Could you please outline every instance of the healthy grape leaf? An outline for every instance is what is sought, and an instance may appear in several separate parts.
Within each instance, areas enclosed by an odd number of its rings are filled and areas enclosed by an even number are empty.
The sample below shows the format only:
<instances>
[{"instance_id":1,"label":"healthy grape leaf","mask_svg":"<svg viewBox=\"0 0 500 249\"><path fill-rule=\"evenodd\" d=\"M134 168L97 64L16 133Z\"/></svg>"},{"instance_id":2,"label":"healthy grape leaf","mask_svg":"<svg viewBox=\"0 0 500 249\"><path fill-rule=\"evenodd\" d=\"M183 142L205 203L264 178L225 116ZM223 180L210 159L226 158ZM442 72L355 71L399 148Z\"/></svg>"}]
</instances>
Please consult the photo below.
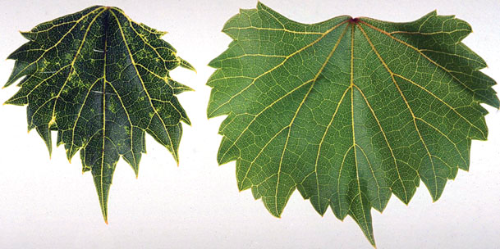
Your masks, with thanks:
<instances>
[{"instance_id":1,"label":"healthy grape leaf","mask_svg":"<svg viewBox=\"0 0 500 249\"><path fill-rule=\"evenodd\" d=\"M190 64L178 57L174 48L160 37L166 33L135 22L125 15L122 10L115 7L94 6L73 14L40 24L30 31L21 34L30 41L11 54L8 58L16 60L13 72L5 86L9 86L25 75L18 85L22 88L5 104L27 105L28 130L35 128L45 142L50 154L52 147L51 130L57 131L57 145L64 144L69 161L79 149L84 171L91 171L93 176L104 218L107 223L107 200L114 170L117 162L121 156L131 165L137 176L141 157L145 151L145 131L169 150L178 163L178 150L182 132L181 121L190 124L188 117L175 95L191 89L170 78L169 71L179 66L195 70Z\"/></svg>"},{"instance_id":2,"label":"healthy grape leaf","mask_svg":"<svg viewBox=\"0 0 500 249\"><path fill-rule=\"evenodd\" d=\"M208 117L227 115L218 132L223 136L218 155L219 165L236 160L237 183L240 190L251 188L255 199L262 198L265 206L272 214L279 217L295 188L307 199L322 216L330 205L337 218L344 219L348 214L357 222L370 242L374 245L371 207L381 212L386 206L392 193L405 203L409 202L422 179L434 201L440 197L447 180L455 177L458 169L468 170L471 139L486 140L487 132L484 116L488 112L479 104L484 103L499 108L499 101L492 87L496 82L478 70L486 66L485 62L460 41L472 31L467 23L452 16L439 16L433 12L411 23L393 23L364 18L338 17L319 23L310 25L294 22L259 3L257 9L243 10L226 23L223 31L234 40L228 49L210 63L216 70L207 83L212 89L208 109Z\"/></svg>"}]
</instances>

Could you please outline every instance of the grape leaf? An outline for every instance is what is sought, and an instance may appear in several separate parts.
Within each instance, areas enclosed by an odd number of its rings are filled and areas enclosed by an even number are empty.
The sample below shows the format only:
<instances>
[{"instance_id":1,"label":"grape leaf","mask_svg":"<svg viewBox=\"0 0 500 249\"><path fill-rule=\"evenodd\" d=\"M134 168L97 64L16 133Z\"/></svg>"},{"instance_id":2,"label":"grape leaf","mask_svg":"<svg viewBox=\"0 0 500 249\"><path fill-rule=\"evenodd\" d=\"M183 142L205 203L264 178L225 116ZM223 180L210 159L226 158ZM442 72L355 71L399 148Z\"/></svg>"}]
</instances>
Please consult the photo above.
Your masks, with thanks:
<instances>
[{"instance_id":1,"label":"grape leaf","mask_svg":"<svg viewBox=\"0 0 500 249\"><path fill-rule=\"evenodd\" d=\"M371 207L382 212L393 193L407 205L422 179L434 201L441 196L447 180L455 177L459 169L468 170L471 139L486 140L487 132L484 116L488 112L479 104L484 103L499 108L499 101L492 87L496 82L478 70L486 66L485 62L460 41L472 31L467 23L452 16L438 16L434 11L416 21L405 23L392 23L366 18L337 17L320 23L308 25L295 22L259 3L256 9L242 10L225 24L223 31L234 40L228 49L209 64L216 69L207 84L212 88L208 109L208 117L227 115L218 132L223 136L218 155L218 163L223 164L235 160L238 186L240 190L251 189L255 199L260 198L271 214L279 217L295 188L322 216L330 206L336 217L343 220L348 214L356 221L370 242L375 245L372 226Z\"/></svg>"},{"instance_id":2,"label":"grape leaf","mask_svg":"<svg viewBox=\"0 0 500 249\"><path fill-rule=\"evenodd\" d=\"M178 164L178 150L182 132L181 121L190 124L188 117L175 95L192 89L170 78L169 71L179 66L194 70L190 64L178 57L174 48L161 38L165 33L133 21L118 8L112 7L94 6L79 12L58 18L38 25L30 31L21 33L29 41L11 54L8 59L16 60L12 74L5 86L9 86L24 76L18 85L22 88L5 104L27 105L28 129L36 129L45 142L50 154L52 149L51 131L57 131L57 145L64 144L68 161L80 150L83 172L91 171L97 191L103 216L107 224L107 205L109 190L116 164L120 156L131 165L137 176L141 154L145 152L145 131L169 150Z\"/></svg>"}]
</instances>

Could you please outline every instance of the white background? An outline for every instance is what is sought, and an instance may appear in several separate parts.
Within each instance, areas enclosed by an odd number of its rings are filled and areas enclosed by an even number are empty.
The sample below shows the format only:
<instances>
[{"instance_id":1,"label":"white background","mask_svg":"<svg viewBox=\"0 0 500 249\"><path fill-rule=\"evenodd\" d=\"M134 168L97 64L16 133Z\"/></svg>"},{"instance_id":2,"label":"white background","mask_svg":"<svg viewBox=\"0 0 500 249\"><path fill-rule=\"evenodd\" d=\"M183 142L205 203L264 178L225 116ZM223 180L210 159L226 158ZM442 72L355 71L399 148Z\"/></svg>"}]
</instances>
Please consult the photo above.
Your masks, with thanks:
<instances>
[{"instance_id":1,"label":"white background","mask_svg":"<svg viewBox=\"0 0 500 249\"><path fill-rule=\"evenodd\" d=\"M218 167L215 156L222 136L217 135L218 127L223 117L207 120L205 113L210 90L205 84L213 69L206 66L210 60L225 50L230 41L229 37L220 32L225 22L241 8L254 8L257 1L186 1L175 0L141 1L14 1L0 0L0 58L4 58L26 41L17 30L28 30L42 22L98 4L119 6L134 20L170 33L163 37L178 50L178 54L195 66L198 74L178 68L171 74L174 78L197 90L181 94L180 99L193 123L192 127L186 126L180 148L180 166L176 167L171 155L151 138L147 138L148 153L143 156L139 177L137 181L132 170L123 160L118 163L109 200L109 226L103 222L91 174L81 175L81 163L77 154L71 164L67 161L62 147L54 149L51 160L43 142L35 131L27 134L25 107L0 106L0 248L252 248L372 248L355 222L349 217L343 222L336 219L330 210L323 218L315 212L311 205L295 192L280 219L275 218L266 211L260 200L254 201L250 191L239 192L236 183L234 162ZM379 248L500 248L500 113L493 108L487 107L491 114L486 117L490 129L489 140L485 142L473 141L470 172L460 171L455 181L449 181L440 200L434 204L422 183L408 207L393 196L383 214L372 211L375 236ZM294 20L309 23L322 21L339 15L366 16L389 21L412 21L435 9L441 14L454 14L472 25L474 31L464 42L485 59L490 67L483 71L500 82L500 35L498 21L500 14L500 4L497 0L469 1L343 1L265 0L265 4ZM0 64L0 83L6 82L15 62L1 59ZM4 102L18 90L15 86L0 90L0 102Z\"/></svg>"}]
</instances>

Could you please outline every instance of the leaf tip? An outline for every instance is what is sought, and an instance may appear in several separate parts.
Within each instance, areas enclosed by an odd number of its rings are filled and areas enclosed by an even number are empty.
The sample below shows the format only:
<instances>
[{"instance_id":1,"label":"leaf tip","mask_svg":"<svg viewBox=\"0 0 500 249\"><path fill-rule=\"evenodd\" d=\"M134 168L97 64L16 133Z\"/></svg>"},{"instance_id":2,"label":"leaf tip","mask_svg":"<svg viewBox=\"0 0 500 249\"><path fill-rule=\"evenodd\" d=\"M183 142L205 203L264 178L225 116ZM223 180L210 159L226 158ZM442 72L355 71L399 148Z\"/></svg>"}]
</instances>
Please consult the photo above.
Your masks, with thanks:
<instances>
[{"instance_id":1,"label":"leaf tip","mask_svg":"<svg viewBox=\"0 0 500 249\"><path fill-rule=\"evenodd\" d=\"M46 142L47 149L48 147L49 156L49 160L53 159L52 158L52 146L51 142L47 143Z\"/></svg>"},{"instance_id":2,"label":"leaf tip","mask_svg":"<svg viewBox=\"0 0 500 249\"><path fill-rule=\"evenodd\" d=\"M270 214L276 218L281 219L282 214L283 210L284 209L278 210L280 209L276 206L268 206L265 202L266 208L269 212Z\"/></svg>"},{"instance_id":3,"label":"leaf tip","mask_svg":"<svg viewBox=\"0 0 500 249\"><path fill-rule=\"evenodd\" d=\"M179 159L178 152L174 149L173 148L171 152L174 159L176 163L177 167L179 167Z\"/></svg>"},{"instance_id":4,"label":"leaf tip","mask_svg":"<svg viewBox=\"0 0 500 249\"><path fill-rule=\"evenodd\" d=\"M191 68L187 68L192 71L196 74L197 74L197 72L196 67L195 69L192 65Z\"/></svg>"},{"instance_id":5,"label":"leaf tip","mask_svg":"<svg viewBox=\"0 0 500 249\"><path fill-rule=\"evenodd\" d=\"M191 64L185 60L179 57L177 57L179 61L180 65L179 63L180 66L189 70L191 70L195 72L196 73L197 73L196 69Z\"/></svg>"},{"instance_id":6,"label":"leaf tip","mask_svg":"<svg viewBox=\"0 0 500 249\"><path fill-rule=\"evenodd\" d=\"M366 238L370 243L373 247L373 248L377 248L374 236L372 229L369 230L371 231L365 231L363 228L362 231L363 229L363 234L364 234Z\"/></svg>"},{"instance_id":7,"label":"leaf tip","mask_svg":"<svg viewBox=\"0 0 500 249\"><path fill-rule=\"evenodd\" d=\"M282 213L278 213L271 211L270 210L271 215L278 219L282 219L281 214Z\"/></svg>"}]
</instances>

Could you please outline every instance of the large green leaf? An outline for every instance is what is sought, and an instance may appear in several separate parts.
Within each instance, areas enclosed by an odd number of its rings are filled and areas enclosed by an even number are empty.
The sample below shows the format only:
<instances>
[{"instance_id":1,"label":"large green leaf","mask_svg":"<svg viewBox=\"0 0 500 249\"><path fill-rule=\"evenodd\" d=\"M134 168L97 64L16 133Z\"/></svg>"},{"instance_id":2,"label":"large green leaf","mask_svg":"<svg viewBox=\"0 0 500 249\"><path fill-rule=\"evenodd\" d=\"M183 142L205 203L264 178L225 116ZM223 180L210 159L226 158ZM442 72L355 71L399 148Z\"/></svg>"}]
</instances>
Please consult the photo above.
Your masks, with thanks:
<instances>
[{"instance_id":1,"label":"large green leaf","mask_svg":"<svg viewBox=\"0 0 500 249\"><path fill-rule=\"evenodd\" d=\"M166 33L132 21L119 8L95 6L73 14L40 24L30 31L21 33L30 41L11 54L8 58L16 60L13 72L5 86L9 86L24 76L18 85L22 88L5 103L17 105L27 105L28 129L36 129L47 145L50 153L52 146L50 130L57 130L57 145L64 144L69 161L79 149L84 171L92 171L93 176L104 218L107 223L107 200L114 170L117 162L121 156L131 165L137 176L141 157L145 150L145 131L152 136L172 153L178 163L178 149L182 133L181 121L190 124L189 120L175 95L191 89L169 78L169 71L180 65L190 69L195 69L175 54L175 49L160 37Z\"/></svg>"},{"instance_id":2,"label":"large green leaf","mask_svg":"<svg viewBox=\"0 0 500 249\"><path fill-rule=\"evenodd\" d=\"M447 181L455 177L458 169L468 170L471 139L486 140L487 132L484 116L486 112L481 102L499 108L499 100L491 87L496 82L478 70L486 66L485 62L460 41L472 31L467 23L452 16L439 16L433 12L411 23L393 23L364 18L338 17L319 23L310 25L294 22L259 3L257 9L243 10L226 23L223 31L234 40L226 51L210 63L216 70L207 83L212 89L208 110L208 117L227 115L219 130L223 137L218 154L219 165L236 159L237 184L240 190L251 188L255 198L262 198L265 206L274 216L280 216L292 193L296 189L323 215L329 206L340 220L349 215L357 222L370 242L374 244L371 213L371 207L382 212L393 193L405 203L409 202L422 179L434 201L440 197Z\"/></svg>"}]
</instances>

